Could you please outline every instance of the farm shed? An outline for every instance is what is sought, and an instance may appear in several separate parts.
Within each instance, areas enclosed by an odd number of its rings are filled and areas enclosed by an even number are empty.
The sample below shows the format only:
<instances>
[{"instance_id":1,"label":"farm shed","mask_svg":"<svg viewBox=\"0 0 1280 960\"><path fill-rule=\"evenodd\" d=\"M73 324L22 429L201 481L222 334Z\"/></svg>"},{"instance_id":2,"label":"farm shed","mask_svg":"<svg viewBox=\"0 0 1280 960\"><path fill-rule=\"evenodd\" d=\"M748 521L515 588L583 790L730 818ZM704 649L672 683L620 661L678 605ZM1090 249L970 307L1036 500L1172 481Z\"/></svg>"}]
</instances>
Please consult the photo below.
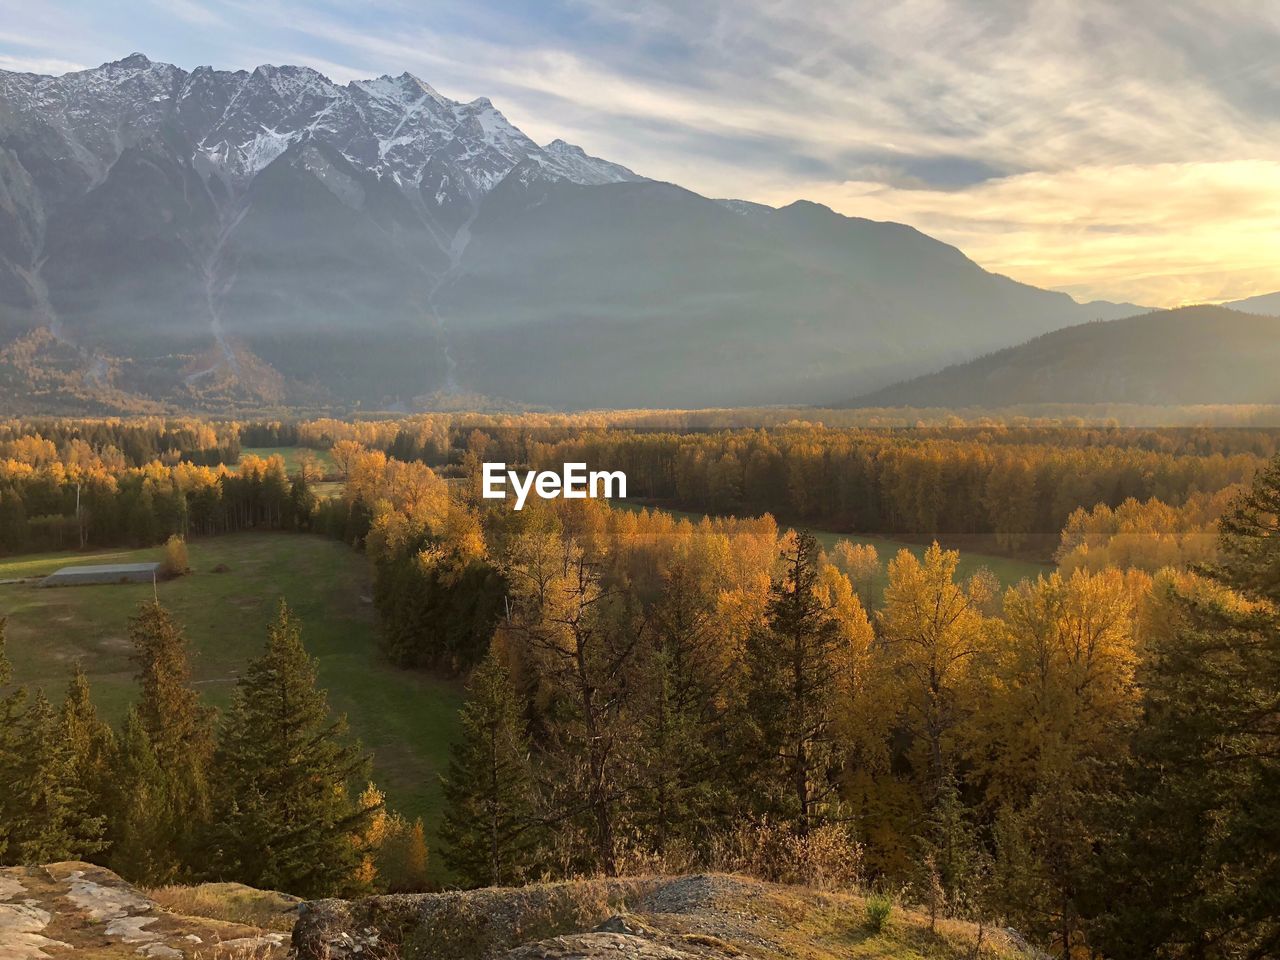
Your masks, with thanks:
<instances>
[{"instance_id":1,"label":"farm shed","mask_svg":"<svg viewBox=\"0 0 1280 960\"><path fill-rule=\"evenodd\" d=\"M160 576L160 563L156 562L143 563L105 564L73 566L64 567L47 576L38 583L42 587L121 583L149 583Z\"/></svg>"}]
</instances>

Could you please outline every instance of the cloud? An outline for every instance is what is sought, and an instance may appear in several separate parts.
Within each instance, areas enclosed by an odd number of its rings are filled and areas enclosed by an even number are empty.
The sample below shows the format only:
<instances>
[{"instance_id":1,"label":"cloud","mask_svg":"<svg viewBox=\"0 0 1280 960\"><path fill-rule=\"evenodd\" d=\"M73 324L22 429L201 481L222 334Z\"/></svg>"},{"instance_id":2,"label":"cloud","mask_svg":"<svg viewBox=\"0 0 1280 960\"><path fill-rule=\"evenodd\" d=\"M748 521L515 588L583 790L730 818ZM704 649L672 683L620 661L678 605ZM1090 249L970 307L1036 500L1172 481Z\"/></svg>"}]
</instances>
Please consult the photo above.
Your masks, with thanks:
<instances>
[{"instance_id":1,"label":"cloud","mask_svg":"<svg viewBox=\"0 0 1280 960\"><path fill-rule=\"evenodd\" d=\"M1069 292L1085 300L1102 296L1156 306L1218 301L1275 290L1280 284L1280 160L1243 160L1218 162L1083 166L1057 172L1035 172L989 181L962 191L906 190L871 182L848 182L835 187L814 182L801 187L800 193L842 210L875 219L905 219L931 235L955 245L978 262L1023 281ZM778 204L795 198L788 191L768 198Z\"/></svg>"},{"instance_id":2,"label":"cloud","mask_svg":"<svg viewBox=\"0 0 1280 960\"><path fill-rule=\"evenodd\" d=\"M151 0L162 10L187 23L203 27L217 26L225 24L223 18L208 4L203 4L194 0Z\"/></svg>"},{"instance_id":3,"label":"cloud","mask_svg":"<svg viewBox=\"0 0 1280 960\"><path fill-rule=\"evenodd\" d=\"M71 61L36 56L32 57L16 57L0 54L0 70L31 73L43 75L63 74L85 69L87 65Z\"/></svg>"}]
</instances>

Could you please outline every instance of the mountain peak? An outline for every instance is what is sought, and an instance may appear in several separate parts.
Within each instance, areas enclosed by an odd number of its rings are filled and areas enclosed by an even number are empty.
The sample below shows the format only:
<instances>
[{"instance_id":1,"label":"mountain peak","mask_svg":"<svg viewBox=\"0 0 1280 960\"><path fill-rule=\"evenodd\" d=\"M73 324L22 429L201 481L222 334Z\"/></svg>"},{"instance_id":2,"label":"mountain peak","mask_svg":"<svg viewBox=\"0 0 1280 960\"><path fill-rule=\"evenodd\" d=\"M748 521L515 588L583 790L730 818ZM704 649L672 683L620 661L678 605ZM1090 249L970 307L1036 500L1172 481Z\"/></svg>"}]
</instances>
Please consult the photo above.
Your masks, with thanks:
<instances>
[{"instance_id":1,"label":"mountain peak","mask_svg":"<svg viewBox=\"0 0 1280 960\"><path fill-rule=\"evenodd\" d=\"M564 140L557 138L544 145L543 149L547 150L548 152L560 154L568 154L576 156L586 156L585 150L579 146L571 144Z\"/></svg>"},{"instance_id":2,"label":"mountain peak","mask_svg":"<svg viewBox=\"0 0 1280 960\"><path fill-rule=\"evenodd\" d=\"M554 139L542 147L545 157L543 164L549 171L563 178L584 184L600 184L625 181L635 181L645 179L624 166L590 155L581 147L561 139Z\"/></svg>"},{"instance_id":3,"label":"mountain peak","mask_svg":"<svg viewBox=\"0 0 1280 960\"><path fill-rule=\"evenodd\" d=\"M430 96L438 100L444 99L432 86L408 71L404 71L396 78L405 89L411 89Z\"/></svg>"},{"instance_id":4,"label":"mountain peak","mask_svg":"<svg viewBox=\"0 0 1280 960\"><path fill-rule=\"evenodd\" d=\"M383 75L375 80L353 81L351 86L363 86L367 89L379 88L384 91L393 91L397 95L403 95L415 100L426 97L442 104L450 102L429 84L410 72L405 71L397 76Z\"/></svg>"},{"instance_id":5,"label":"mountain peak","mask_svg":"<svg viewBox=\"0 0 1280 960\"><path fill-rule=\"evenodd\" d=\"M780 211L822 216L837 215L833 209L826 205L817 202L804 199L800 199L779 208Z\"/></svg>"},{"instance_id":6,"label":"mountain peak","mask_svg":"<svg viewBox=\"0 0 1280 960\"><path fill-rule=\"evenodd\" d=\"M330 82L328 77L311 67L287 64L277 65L267 63L256 66L252 75L267 78L278 77L300 77L322 81L326 83Z\"/></svg>"}]
</instances>

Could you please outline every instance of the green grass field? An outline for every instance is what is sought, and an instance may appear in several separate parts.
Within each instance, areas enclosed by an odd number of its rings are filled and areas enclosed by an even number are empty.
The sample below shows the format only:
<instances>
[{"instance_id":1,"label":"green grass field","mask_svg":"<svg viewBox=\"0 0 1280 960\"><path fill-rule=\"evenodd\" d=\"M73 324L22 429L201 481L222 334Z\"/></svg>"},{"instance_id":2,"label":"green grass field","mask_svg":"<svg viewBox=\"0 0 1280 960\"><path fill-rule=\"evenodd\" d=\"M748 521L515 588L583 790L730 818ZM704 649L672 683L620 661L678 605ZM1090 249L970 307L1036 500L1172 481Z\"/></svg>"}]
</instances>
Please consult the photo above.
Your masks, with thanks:
<instances>
[{"instance_id":1,"label":"green grass field","mask_svg":"<svg viewBox=\"0 0 1280 960\"><path fill-rule=\"evenodd\" d=\"M961 550L956 576L963 580L984 567L990 569L1003 586L1011 586L1026 578L1033 578L1051 571L1052 567L1046 564L989 554ZM874 546L882 563L886 563L904 549L922 558L928 546L882 538L806 528L819 542L825 550L831 551L840 540ZM654 507L643 504L623 501L614 504L625 509L661 509L674 516L697 523L706 515L702 513ZM879 597L888 580L883 575L873 587L873 596Z\"/></svg>"},{"instance_id":2,"label":"green grass field","mask_svg":"<svg viewBox=\"0 0 1280 960\"><path fill-rule=\"evenodd\" d=\"M194 654L194 679L211 704L225 706L245 663L260 652L281 596L302 619L304 642L319 664L321 682L328 690L331 707L348 715L352 730L374 754L374 777L398 811L425 819L430 840L438 826L441 801L438 775L444 771L462 697L459 686L416 672L397 669L384 661L377 650L375 609L364 599L371 593L366 558L341 543L306 534L239 534L193 541L188 545L193 575L158 584L159 598L184 626ZM51 698L59 701L77 659L90 675L96 701L106 717L118 724L135 693L126 622L139 603L153 595L150 583L47 588L0 583L0 614L8 617L8 652L18 682L44 687ZM41 576L65 565L98 562L138 562L160 558L157 549L35 555L0 561L0 579ZM442 864L433 858L433 871L439 876ZM229 568L225 573L212 572L220 563Z\"/></svg>"}]
</instances>

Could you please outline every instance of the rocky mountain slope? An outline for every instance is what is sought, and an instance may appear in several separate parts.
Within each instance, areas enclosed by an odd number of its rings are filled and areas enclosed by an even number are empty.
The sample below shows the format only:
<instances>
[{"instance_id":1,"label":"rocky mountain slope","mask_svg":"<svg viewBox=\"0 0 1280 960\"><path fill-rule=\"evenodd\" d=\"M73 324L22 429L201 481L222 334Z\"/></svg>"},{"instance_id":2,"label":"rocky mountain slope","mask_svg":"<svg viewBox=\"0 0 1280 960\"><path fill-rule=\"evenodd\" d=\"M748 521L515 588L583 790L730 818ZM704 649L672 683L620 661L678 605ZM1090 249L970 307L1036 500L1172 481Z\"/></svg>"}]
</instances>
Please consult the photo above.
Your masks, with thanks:
<instances>
[{"instance_id":1,"label":"rocky mountain slope","mask_svg":"<svg viewBox=\"0 0 1280 960\"><path fill-rule=\"evenodd\" d=\"M453 102L410 74L339 84L304 66L262 66L252 71L187 70L135 56L58 78L0 71L0 346L45 328L103 409L156 404L216 407L308 402L405 408L433 395L472 392L521 403L574 407L824 401L963 359L1064 325L1124 314L1126 306L1085 304L988 273L954 249L901 225L843 217L813 203L773 208L704 198L670 184L654 182L560 140L538 146L485 99ZM20 389L3 399L23 404Z\"/></svg>"},{"instance_id":2,"label":"rocky mountain slope","mask_svg":"<svg viewBox=\"0 0 1280 960\"><path fill-rule=\"evenodd\" d=\"M1084 324L1052 332L1022 344L860 397L855 406L996 407L1033 403L1130 403L1160 405L1280 403L1280 317L1249 314L1215 306L1197 306L1144 314L1121 320Z\"/></svg>"}]
</instances>

